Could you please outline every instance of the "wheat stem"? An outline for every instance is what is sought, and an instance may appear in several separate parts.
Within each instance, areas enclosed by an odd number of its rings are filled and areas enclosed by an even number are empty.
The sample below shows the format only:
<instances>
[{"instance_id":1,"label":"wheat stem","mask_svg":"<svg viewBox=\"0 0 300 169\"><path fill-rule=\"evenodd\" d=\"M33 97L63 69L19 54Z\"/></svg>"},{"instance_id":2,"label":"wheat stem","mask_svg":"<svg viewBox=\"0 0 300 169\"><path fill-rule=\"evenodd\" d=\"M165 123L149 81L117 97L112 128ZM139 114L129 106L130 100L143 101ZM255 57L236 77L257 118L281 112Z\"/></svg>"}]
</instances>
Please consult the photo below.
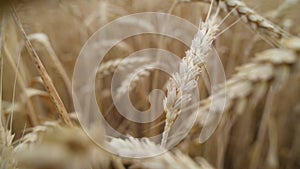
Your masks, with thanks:
<instances>
[{"instance_id":1,"label":"wheat stem","mask_svg":"<svg viewBox=\"0 0 300 169\"><path fill-rule=\"evenodd\" d=\"M52 81L45 68L36 52L28 38L18 17L14 8L13 6L11 9L11 13L25 40L26 46L29 53L40 75L44 82L46 90L48 91L51 98L51 99L55 105L58 110L59 114L60 114L64 121L68 126L72 126L72 123L68 115L68 113L60 97L59 96L57 91L54 86Z\"/></svg>"},{"instance_id":2,"label":"wheat stem","mask_svg":"<svg viewBox=\"0 0 300 169\"><path fill-rule=\"evenodd\" d=\"M29 118L32 125L34 126L40 123L40 120L38 115L34 108L32 101L29 99L27 103L28 107L28 111L27 114ZM7 48L8 47L4 46L4 51L7 57L9 63L13 71L14 70L16 71L14 72L19 72L16 65L14 60L11 54ZM17 82L19 86L22 90L26 97L27 99L28 97L28 96L26 92L26 86L24 80L20 75L19 77L18 75L16 83Z\"/></svg>"},{"instance_id":3,"label":"wheat stem","mask_svg":"<svg viewBox=\"0 0 300 169\"><path fill-rule=\"evenodd\" d=\"M3 60L2 51L4 39L5 31L5 16L4 11L1 16L2 16L1 22L0 39L0 65L1 63L0 68L0 125L1 129L3 127L2 124L2 97L3 81Z\"/></svg>"}]
</instances>

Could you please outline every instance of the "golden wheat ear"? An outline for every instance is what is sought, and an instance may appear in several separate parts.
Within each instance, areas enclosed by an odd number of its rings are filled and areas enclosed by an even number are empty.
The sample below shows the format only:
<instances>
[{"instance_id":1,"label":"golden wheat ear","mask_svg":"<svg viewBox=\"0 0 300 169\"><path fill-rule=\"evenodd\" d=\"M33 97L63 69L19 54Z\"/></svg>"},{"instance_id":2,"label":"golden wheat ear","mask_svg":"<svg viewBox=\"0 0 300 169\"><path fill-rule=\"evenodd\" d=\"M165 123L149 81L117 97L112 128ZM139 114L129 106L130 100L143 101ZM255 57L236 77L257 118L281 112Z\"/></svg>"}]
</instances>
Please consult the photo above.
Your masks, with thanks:
<instances>
[{"instance_id":1,"label":"golden wheat ear","mask_svg":"<svg viewBox=\"0 0 300 169\"><path fill-rule=\"evenodd\" d=\"M249 115L249 116L261 111L259 109L260 103L268 103L263 106L262 114L267 114L269 118L263 118L259 131L263 133L258 137L262 137L266 134L264 130L266 124L274 125L274 110L272 111L273 115L269 115L270 108L277 102L273 100L274 98L269 95L270 91L276 92L277 96L279 92L285 91L285 86L294 86L293 90L299 91L299 82L300 72L300 57L299 53L300 49L300 38L296 37L290 37L292 38L283 39L281 44L285 49L271 49L258 53L252 61L237 68L237 72L231 78L227 80L224 86L220 87L219 91L215 94L214 99L218 100L226 97L226 104L224 109L221 107L214 107L215 113L223 113L222 121L219 126L217 133L223 133L217 137L221 138L222 142L227 143L230 138L228 137L229 133L242 115ZM208 133L202 132L205 128L209 131L216 121L214 121L213 116L208 120L207 116L209 115L213 96L212 96L202 101L198 110L199 114L195 128L197 128L192 135L196 135L200 134L200 139L210 137L211 132ZM258 138L255 142L255 152L252 157L249 157L253 166L252 168L256 168L257 161L256 157L261 157L261 138ZM225 155L223 151L217 155L219 159L223 159ZM277 141L278 138L273 138L269 140L272 144ZM200 141L198 137L197 140L191 141L189 139L188 143ZM200 133L199 129L203 129ZM221 162L218 166L222 166ZM191 146L195 146L193 143Z\"/></svg>"},{"instance_id":2,"label":"golden wheat ear","mask_svg":"<svg viewBox=\"0 0 300 169\"><path fill-rule=\"evenodd\" d=\"M226 11L227 12L233 12L233 14L240 18L243 22L253 30L259 33L262 39L271 45L278 47L282 46L281 45L280 41L285 38L286 38L290 37L290 34L282 29L278 26L259 14L249 7L242 1L238 0L217 0L217 4L222 7L222 9ZM196 1L208 3L214 0L186 0L189 2L196 2Z\"/></svg>"},{"instance_id":3,"label":"golden wheat ear","mask_svg":"<svg viewBox=\"0 0 300 169\"><path fill-rule=\"evenodd\" d=\"M12 5L10 12L15 22L24 38L27 50L30 55L32 60L38 71L44 83L45 87L49 94L51 99L65 123L69 126L73 126L67 111L52 81L40 59L37 53L33 47L19 19L15 9Z\"/></svg>"},{"instance_id":4,"label":"golden wheat ear","mask_svg":"<svg viewBox=\"0 0 300 169\"><path fill-rule=\"evenodd\" d=\"M49 64L49 69L52 70L56 74L51 74L51 71L49 71L50 75L50 76L54 77L54 80L56 79L55 77L58 76L60 81L61 79L63 83L61 85L57 84L56 88L60 88L66 89L65 92L61 93L61 98L65 101L66 107L68 110L73 109L73 105L71 100L72 92L72 88L71 81L67 74L67 73L58 57L53 49L51 44L47 35L43 33L34 33L36 34L31 34L27 37L33 45L34 47L38 45L42 45L41 49L43 53L46 55L42 58L47 58L47 62L49 58L50 63L46 65L46 69Z\"/></svg>"},{"instance_id":5,"label":"golden wheat ear","mask_svg":"<svg viewBox=\"0 0 300 169\"><path fill-rule=\"evenodd\" d=\"M160 152L165 151L161 146L156 144L150 140L146 138L141 139L137 139L132 137L128 137L130 138L124 140L119 138L114 138L107 144L111 147L119 153L117 154L127 155L131 155L129 154L136 153L133 155L137 155L145 156L157 153L159 155L149 158L134 159L117 158L113 158L113 163L121 169L125 164L129 166L129 168L136 169L140 168L155 169L181 169L185 168L194 169L214 169L207 161L202 158L198 158L197 162L187 155L181 152L180 150L176 149L172 152L166 152L160 155ZM137 151L132 151L134 149Z\"/></svg>"},{"instance_id":6,"label":"golden wheat ear","mask_svg":"<svg viewBox=\"0 0 300 169\"><path fill-rule=\"evenodd\" d=\"M165 125L161 142L162 147L166 147L169 135L169 134L174 123L185 107L183 109L182 105L190 104L191 98L191 94L194 89L198 87L198 83L197 80L201 74L203 70L205 65L205 61L212 51L212 44L216 38L218 32L220 24L217 23L217 16L219 11L216 12L214 16L211 16L211 12L213 3L212 3L208 14L205 22L200 22L199 28L193 40L189 50L186 52L186 56L182 59L179 66L180 68L179 72L174 73L170 79L168 83L167 90L167 95L164 99L163 103L164 107L164 111L166 115Z\"/></svg>"},{"instance_id":7,"label":"golden wheat ear","mask_svg":"<svg viewBox=\"0 0 300 169\"><path fill-rule=\"evenodd\" d=\"M21 143L14 148L15 155L21 167L25 166L29 166L36 169L39 168L67 168L71 169L94 168L109 168L109 160L110 156L100 149L86 134L82 129L75 127L61 126L58 122L54 121L46 121L43 125L35 126L30 133L24 136ZM103 133L96 132L95 137L103 139Z\"/></svg>"}]
</instances>

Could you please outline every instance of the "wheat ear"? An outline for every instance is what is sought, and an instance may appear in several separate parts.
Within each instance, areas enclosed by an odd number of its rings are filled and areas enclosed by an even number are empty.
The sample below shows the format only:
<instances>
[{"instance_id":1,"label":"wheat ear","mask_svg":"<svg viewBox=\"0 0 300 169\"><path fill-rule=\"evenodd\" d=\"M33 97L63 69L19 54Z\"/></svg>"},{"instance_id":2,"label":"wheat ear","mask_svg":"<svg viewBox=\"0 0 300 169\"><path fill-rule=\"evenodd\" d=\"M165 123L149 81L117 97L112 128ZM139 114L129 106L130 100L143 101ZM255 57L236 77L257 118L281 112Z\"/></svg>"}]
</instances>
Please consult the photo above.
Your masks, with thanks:
<instances>
[{"instance_id":1,"label":"wheat ear","mask_svg":"<svg viewBox=\"0 0 300 169\"><path fill-rule=\"evenodd\" d=\"M237 16L241 18L242 21L248 25L253 29L261 34L266 41L276 46L280 46L280 40L284 38L286 38L290 36L287 32L283 30L275 24L274 24L270 21L259 14L246 5L245 3L239 0L217 0L217 1L224 10L228 12L231 11ZM190 1L194 1L211 2L210 0L188 0Z\"/></svg>"},{"instance_id":2,"label":"wheat ear","mask_svg":"<svg viewBox=\"0 0 300 169\"><path fill-rule=\"evenodd\" d=\"M190 50L186 51L186 56L181 60L179 72L172 75L172 77L168 83L167 90L167 95L164 100L164 110L166 114L165 126L164 129L161 144L165 148L167 141L169 133L174 122L181 112L182 106L187 104L191 98L192 92L197 86L197 79L201 72L204 63L204 59L208 56L211 51L212 47L211 46L216 37L218 30L219 26L216 22L216 17L212 18L209 18L209 13L206 22L200 22L199 30L196 35L193 41Z\"/></svg>"},{"instance_id":3,"label":"wheat ear","mask_svg":"<svg viewBox=\"0 0 300 169\"><path fill-rule=\"evenodd\" d=\"M238 72L231 78L227 80L226 85L220 88L219 92L212 96L202 101L199 109L198 124L205 127L216 121L205 121L207 115L210 110L210 104L212 103L212 99L222 99L226 96L226 104L224 109L215 105L213 113L224 113L225 118L233 115L237 115L241 114L247 110L252 110L252 106L257 105L264 97L271 86L279 86L285 82L289 78L300 72L299 65L300 61L300 57L299 53L300 49L300 38L292 37L293 38L283 39L281 45L286 48L280 49L270 49L257 54L251 63L246 64L238 68Z\"/></svg>"},{"instance_id":4,"label":"wheat ear","mask_svg":"<svg viewBox=\"0 0 300 169\"><path fill-rule=\"evenodd\" d=\"M274 24L270 21L260 15L250 8L244 3L242 1L236 0L222 0L224 1L219 1L224 4L225 9L230 10L234 10L234 13L239 16L242 20L244 22L251 26L254 30L256 30L261 33L279 40L283 38L287 38L289 35L288 33L284 31L276 25Z\"/></svg>"},{"instance_id":5,"label":"wheat ear","mask_svg":"<svg viewBox=\"0 0 300 169\"><path fill-rule=\"evenodd\" d=\"M117 138L112 139L108 144L109 146L119 154L127 156L130 155L134 155L138 157L156 154L160 154L150 158L136 159L124 159L114 158L113 161L121 167L118 168L122 168L122 164L127 166L128 164L132 168L141 168L156 169L160 168L169 169L180 169L184 168L195 169L214 169L211 165L203 159L202 159L197 163L192 159L179 151L180 150L175 150L175 152L166 152L162 154L159 153L166 151L165 149L158 145L153 142L147 138L138 139L131 137L127 139L123 139ZM136 151L131 151L134 149Z\"/></svg>"},{"instance_id":6,"label":"wheat ear","mask_svg":"<svg viewBox=\"0 0 300 169\"><path fill-rule=\"evenodd\" d=\"M148 59L135 57L133 58L127 58L125 59L121 58L108 61L102 64L97 71L97 75L101 78L106 77L104 76L110 75L114 73L116 69L124 70L129 67L133 67L135 63L136 64L146 63L150 60Z\"/></svg>"},{"instance_id":7,"label":"wheat ear","mask_svg":"<svg viewBox=\"0 0 300 169\"><path fill-rule=\"evenodd\" d=\"M62 126L57 122L50 122L48 121L41 125L33 127L31 132L24 136L21 143L15 147L14 151L20 168L25 167L37 169L38 168L47 168L51 165L51 168L70 168L74 169L91 168L108 168L109 156L102 151L97 146L86 134L82 129L75 127ZM98 135L94 135L94 137L104 139L102 133L94 132Z\"/></svg>"},{"instance_id":8,"label":"wheat ear","mask_svg":"<svg viewBox=\"0 0 300 169\"><path fill-rule=\"evenodd\" d=\"M67 74L67 73L58 57L55 52L50 43L49 39L47 35L42 33L35 33L37 34L32 34L28 36L28 39L31 41L36 41L43 45L44 46L49 57L47 58L51 59L51 63L53 64L53 68L58 71L59 77L60 75L62 79L64 84L66 85L68 96L71 97L72 95L72 87L71 82Z\"/></svg>"},{"instance_id":9,"label":"wheat ear","mask_svg":"<svg viewBox=\"0 0 300 169\"><path fill-rule=\"evenodd\" d=\"M25 40L27 50L30 55L32 60L33 60L34 64L36 67L43 80L46 90L48 91L51 98L51 99L57 108L59 113L63 119L65 123L69 126L72 126L72 123L68 115L68 113L60 97L59 96L57 91L51 79L42 63L40 59L27 36L19 19L16 12L14 7L11 8L11 13L15 21Z\"/></svg>"}]
</instances>

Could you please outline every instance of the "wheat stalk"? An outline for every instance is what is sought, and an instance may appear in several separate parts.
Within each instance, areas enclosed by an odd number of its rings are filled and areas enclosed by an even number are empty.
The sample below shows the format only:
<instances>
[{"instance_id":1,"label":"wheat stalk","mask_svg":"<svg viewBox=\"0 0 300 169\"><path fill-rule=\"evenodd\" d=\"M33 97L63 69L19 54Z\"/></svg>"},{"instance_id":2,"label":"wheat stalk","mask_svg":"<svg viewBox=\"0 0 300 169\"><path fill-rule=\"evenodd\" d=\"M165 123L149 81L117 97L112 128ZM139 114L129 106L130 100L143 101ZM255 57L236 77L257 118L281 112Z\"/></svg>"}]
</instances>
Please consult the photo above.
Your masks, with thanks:
<instances>
[{"instance_id":1,"label":"wheat stalk","mask_svg":"<svg viewBox=\"0 0 300 169\"><path fill-rule=\"evenodd\" d=\"M68 115L68 113L64 105L55 88L51 79L41 61L39 57L34 49L25 32L20 21L14 8L12 6L11 13L25 40L26 46L29 53L35 65L43 80L47 91L48 91L51 98L51 99L57 108L59 113L67 125L72 126L72 123Z\"/></svg>"},{"instance_id":2,"label":"wheat stalk","mask_svg":"<svg viewBox=\"0 0 300 169\"><path fill-rule=\"evenodd\" d=\"M28 99L26 103L27 103L28 107L28 114L27 112L29 119L30 117L30 121L32 124L34 126L40 123L40 121L39 117L37 113L34 109L34 107L33 102L29 99ZM10 65L14 71L19 72L15 62L11 54L7 48L8 47L4 46L4 52L6 55ZM19 76L18 76L16 80L17 83L20 87L25 95L26 98L29 98L26 94L26 85L24 80L23 77Z\"/></svg>"}]
</instances>

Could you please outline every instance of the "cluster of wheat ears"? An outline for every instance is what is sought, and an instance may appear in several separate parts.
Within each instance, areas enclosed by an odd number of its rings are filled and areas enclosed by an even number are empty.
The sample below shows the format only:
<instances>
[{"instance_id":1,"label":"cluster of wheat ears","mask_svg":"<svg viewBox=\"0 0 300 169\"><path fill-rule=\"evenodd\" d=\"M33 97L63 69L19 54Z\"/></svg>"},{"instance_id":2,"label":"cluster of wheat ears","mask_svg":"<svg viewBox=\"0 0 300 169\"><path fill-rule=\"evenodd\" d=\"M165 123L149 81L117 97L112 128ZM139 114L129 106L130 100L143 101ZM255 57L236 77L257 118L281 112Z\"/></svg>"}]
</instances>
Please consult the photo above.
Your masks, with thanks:
<instances>
[{"instance_id":1,"label":"cluster of wheat ears","mask_svg":"<svg viewBox=\"0 0 300 169\"><path fill-rule=\"evenodd\" d=\"M140 168L155 169L233 169L250 168L275 169L279 168L292 169L300 168L300 37L300 0L244 0L168 0L164 1L156 0L51 0L47 1L31 0L29 1L4 1L0 3L0 98L0 169L136 169ZM98 105L106 121L117 131L130 137L110 138L106 136L105 129L98 125L94 132L93 138L99 143L106 145L117 153L111 153L100 148L82 129L73 105L72 92L72 78L75 62L83 45L94 32L111 21L125 15L147 11L168 13L178 16L200 26L190 46L186 46L180 42L163 36L148 34L132 36L115 45L106 55L96 71L95 89ZM166 96L156 100L162 107L164 113L151 123L135 123L121 116L113 103L111 85L112 77L117 69L134 71L127 75L119 88L115 89L119 99L129 90L130 101L139 110L144 111L150 108L148 97L151 91L158 88L164 90ZM179 71L169 75L155 69L134 70L137 65L149 65L150 59L136 57L124 60L129 54L147 48L156 48L168 50L181 58ZM220 74L209 74L206 69L206 65L213 51L217 51L224 68L226 81L210 89L211 81L218 81ZM198 113L197 119L191 119L184 109L189 108L192 95L195 89L199 90L199 103L191 110ZM147 158L125 158L119 155L145 156L158 153L167 149L167 145L173 142L181 135L185 136L176 146L162 154ZM180 119L181 128L193 124L188 133L174 132L174 124ZM160 134L158 140L145 139ZM145 27L150 26L155 27L154 23L145 23ZM225 99L224 105L217 104ZM207 114L215 114L208 119ZM205 138L205 143L198 139ZM217 128L212 127L218 122ZM99 44L104 43L100 38Z\"/></svg>"}]
</instances>

